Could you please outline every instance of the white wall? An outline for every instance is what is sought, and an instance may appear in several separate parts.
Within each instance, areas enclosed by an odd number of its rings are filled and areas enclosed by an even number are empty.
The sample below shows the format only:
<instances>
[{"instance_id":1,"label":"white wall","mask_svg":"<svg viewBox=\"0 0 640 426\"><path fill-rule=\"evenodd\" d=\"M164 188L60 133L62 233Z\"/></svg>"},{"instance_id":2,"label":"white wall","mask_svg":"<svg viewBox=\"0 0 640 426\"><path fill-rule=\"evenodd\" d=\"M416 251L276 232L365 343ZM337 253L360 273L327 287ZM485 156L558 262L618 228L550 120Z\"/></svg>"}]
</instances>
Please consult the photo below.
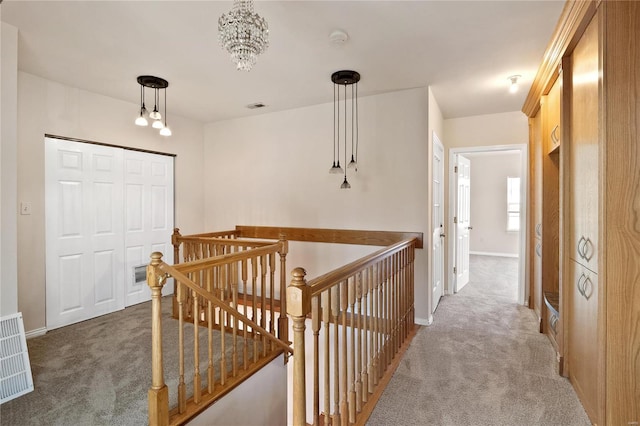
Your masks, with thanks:
<instances>
[{"instance_id":1,"label":"white wall","mask_svg":"<svg viewBox=\"0 0 640 426\"><path fill-rule=\"evenodd\" d=\"M281 355L245 381L188 423L192 425L201 426L217 425L234 426L283 425L287 424L287 367L284 363L284 359ZM292 359L288 365L293 364Z\"/></svg>"},{"instance_id":2,"label":"white wall","mask_svg":"<svg viewBox=\"0 0 640 426\"><path fill-rule=\"evenodd\" d=\"M451 166L448 161L451 148L460 148L505 145L528 144L528 119L521 111L510 112L448 119L444 119L444 136L443 143L445 150L445 194L449 195L449 174ZM447 255L446 268L449 274L453 269L453 254L447 237L446 248ZM450 221L446 221L445 234L450 236ZM445 206L445 217L450 218L448 200ZM449 286L447 291L452 292Z\"/></svg>"},{"instance_id":3,"label":"white wall","mask_svg":"<svg viewBox=\"0 0 640 426\"><path fill-rule=\"evenodd\" d=\"M357 175L349 174L350 190L340 190L342 177L329 174L333 153L333 107L331 103L205 125L205 227L211 230L232 228L236 225L252 225L407 231L428 233L427 207L428 157L428 129L427 125L428 95L426 88L422 88L359 98L360 121L359 169ZM293 245L287 258L288 272L300 265L307 269L309 279L369 252L373 249L343 246L341 255L327 260L328 249L324 247L315 248L313 253L306 251L303 244ZM426 320L429 314L426 266L426 250L418 250L416 257L416 316Z\"/></svg>"},{"instance_id":4,"label":"white wall","mask_svg":"<svg viewBox=\"0 0 640 426\"><path fill-rule=\"evenodd\" d=\"M126 102L70 87L19 71L18 76L18 151L17 190L18 202L25 201L32 203L32 215L18 215L18 309L23 312L26 331L32 331L45 327L45 286L44 135L49 134L176 154L175 164L176 206L175 222L185 234L204 231L202 190L203 162L202 158L203 142L203 125L198 122L171 115L170 104L168 110L173 136L165 138L149 127L140 127L133 124L139 107L136 103L140 88L132 77L132 102Z\"/></svg>"},{"instance_id":5,"label":"white wall","mask_svg":"<svg viewBox=\"0 0 640 426\"><path fill-rule=\"evenodd\" d=\"M1 95L0 112L0 162L1 166L0 179L1 204L0 211L1 232L0 255L0 317L18 312L17 265L17 233L16 228L17 208L17 184L16 180L17 168L17 88L18 46L17 28L2 22L0 50L1 54L0 73L0 91Z\"/></svg>"},{"instance_id":6,"label":"white wall","mask_svg":"<svg viewBox=\"0 0 640 426\"><path fill-rule=\"evenodd\" d=\"M465 154L471 161L471 222L473 229L470 233L470 251L475 252L498 255L503 254L517 256L519 251L519 232L507 232L507 177L521 177L521 156L519 151L504 151L485 153Z\"/></svg>"}]
</instances>

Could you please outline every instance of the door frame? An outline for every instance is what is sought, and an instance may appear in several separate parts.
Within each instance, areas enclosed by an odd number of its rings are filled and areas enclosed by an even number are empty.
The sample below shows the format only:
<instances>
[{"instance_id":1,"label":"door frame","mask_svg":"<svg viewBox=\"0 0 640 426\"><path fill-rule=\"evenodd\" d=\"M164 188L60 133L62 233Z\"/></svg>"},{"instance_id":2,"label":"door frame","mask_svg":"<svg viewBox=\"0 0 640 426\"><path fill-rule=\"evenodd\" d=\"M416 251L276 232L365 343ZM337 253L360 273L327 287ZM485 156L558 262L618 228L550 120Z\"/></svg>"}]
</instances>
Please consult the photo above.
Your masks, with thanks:
<instances>
[{"instance_id":1,"label":"door frame","mask_svg":"<svg viewBox=\"0 0 640 426\"><path fill-rule=\"evenodd\" d=\"M529 202L528 185L528 144L514 144L512 145L496 145L472 147L449 148L448 169L449 176L448 181L449 214L447 219L449 232L447 237L448 255L447 269L446 294L453 294L457 291L456 286L456 278L453 272L453 265L455 265L456 253L455 230L453 220L455 213L455 201L457 197L454 172L455 158L456 154L466 154L484 152L515 151L519 151L521 156L521 188L519 256L518 275L518 303L525 306L529 297L529 290L526 284L526 252L528 213L527 207Z\"/></svg>"}]
</instances>

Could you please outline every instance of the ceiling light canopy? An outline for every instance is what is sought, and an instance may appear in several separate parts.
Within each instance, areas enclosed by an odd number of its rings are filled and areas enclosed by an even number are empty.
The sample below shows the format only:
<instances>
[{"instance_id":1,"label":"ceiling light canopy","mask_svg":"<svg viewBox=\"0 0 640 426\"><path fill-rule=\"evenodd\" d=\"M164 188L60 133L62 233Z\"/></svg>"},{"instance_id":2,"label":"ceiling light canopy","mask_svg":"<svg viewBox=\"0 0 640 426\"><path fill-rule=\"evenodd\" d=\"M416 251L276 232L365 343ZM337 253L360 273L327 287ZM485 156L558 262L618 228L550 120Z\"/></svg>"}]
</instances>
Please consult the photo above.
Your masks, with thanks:
<instances>
[{"instance_id":1,"label":"ceiling light canopy","mask_svg":"<svg viewBox=\"0 0 640 426\"><path fill-rule=\"evenodd\" d=\"M147 126L148 122L147 118L153 120L152 127L156 129L160 129L160 134L164 136L169 136L172 134L166 123L166 89L169 84L167 80L154 76L145 75L137 77L137 81L140 86L140 101L141 105L139 114L134 123L139 126ZM150 88L154 90L154 108L152 112L148 113L145 103L145 88ZM162 116L159 111L160 101L160 89L163 89L164 93L164 123L162 120Z\"/></svg>"},{"instance_id":2,"label":"ceiling light canopy","mask_svg":"<svg viewBox=\"0 0 640 426\"><path fill-rule=\"evenodd\" d=\"M358 133L358 97L357 84L361 78L358 72L350 70L342 70L332 74L331 79L334 84L334 124L333 147L333 162L329 172L333 174L344 174L344 180L340 188L344 189L352 188L347 179L347 169L352 169L357 173ZM351 160L347 165L347 144L349 127L350 128L351 144ZM340 144L341 134L343 138L344 170L340 164ZM340 86L344 86L343 105L343 111L340 110ZM351 87L351 101L350 108L347 107L347 86ZM341 116L343 116L343 120L341 125ZM351 110L349 115L348 113L349 108Z\"/></svg>"},{"instance_id":3,"label":"ceiling light canopy","mask_svg":"<svg viewBox=\"0 0 640 426\"><path fill-rule=\"evenodd\" d=\"M268 25L265 19L254 13L254 4L253 0L234 0L234 2L232 10L221 15L218 21L219 40L221 45L230 53L232 61L236 64L238 70L250 71L252 67L256 62L257 56L263 53L268 47Z\"/></svg>"}]
</instances>

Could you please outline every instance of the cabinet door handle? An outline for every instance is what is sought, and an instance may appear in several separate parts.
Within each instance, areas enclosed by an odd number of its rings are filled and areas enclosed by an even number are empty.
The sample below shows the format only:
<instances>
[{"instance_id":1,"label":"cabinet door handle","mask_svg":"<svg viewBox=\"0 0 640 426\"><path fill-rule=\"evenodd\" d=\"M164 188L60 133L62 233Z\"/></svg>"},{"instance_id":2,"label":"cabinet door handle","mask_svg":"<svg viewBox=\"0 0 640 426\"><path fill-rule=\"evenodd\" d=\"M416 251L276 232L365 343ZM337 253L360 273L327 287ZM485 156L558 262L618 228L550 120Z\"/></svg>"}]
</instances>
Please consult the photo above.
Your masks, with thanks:
<instances>
[{"instance_id":1,"label":"cabinet door handle","mask_svg":"<svg viewBox=\"0 0 640 426\"><path fill-rule=\"evenodd\" d=\"M584 259L584 245L585 245L587 240L586 239L584 236L581 236L578 242L577 247L577 252L579 257L583 259Z\"/></svg>"},{"instance_id":2,"label":"cabinet door handle","mask_svg":"<svg viewBox=\"0 0 640 426\"><path fill-rule=\"evenodd\" d=\"M542 224L540 223L536 225L535 231L536 235L541 236L542 234Z\"/></svg>"},{"instance_id":3,"label":"cabinet door handle","mask_svg":"<svg viewBox=\"0 0 640 426\"><path fill-rule=\"evenodd\" d=\"M584 297L586 297L584 291L583 287L584 283L583 280L587 279L584 273L582 273L577 282L577 288L580 294Z\"/></svg>"},{"instance_id":4,"label":"cabinet door handle","mask_svg":"<svg viewBox=\"0 0 640 426\"><path fill-rule=\"evenodd\" d=\"M589 300L593 293L593 284L590 278L591 277L586 277L583 283L583 289L582 293L583 297L587 300ZM587 286L588 283L588 288Z\"/></svg>"},{"instance_id":5,"label":"cabinet door handle","mask_svg":"<svg viewBox=\"0 0 640 426\"><path fill-rule=\"evenodd\" d=\"M554 334L557 334L557 326L558 318L556 315L552 315L549 319L549 325L552 330Z\"/></svg>"},{"instance_id":6,"label":"cabinet door handle","mask_svg":"<svg viewBox=\"0 0 640 426\"><path fill-rule=\"evenodd\" d=\"M589 238L586 238L583 246L583 250L582 257L588 262L592 259L594 252L593 248L593 244Z\"/></svg>"},{"instance_id":7,"label":"cabinet door handle","mask_svg":"<svg viewBox=\"0 0 640 426\"><path fill-rule=\"evenodd\" d=\"M535 248L535 251L538 257L541 257L541 245L542 244L538 243Z\"/></svg>"},{"instance_id":8,"label":"cabinet door handle","mask_svg":"<svg viewBox=\"0 0 640 426\"><path fill-rule=\"evenodd\" d=\"M551 138L553 142L554 146L555 145L559 144L560 141L558 136L557 133L559 129L559 125L556 125L552 131L551 134Z\"/></svg>"}]
</instances>

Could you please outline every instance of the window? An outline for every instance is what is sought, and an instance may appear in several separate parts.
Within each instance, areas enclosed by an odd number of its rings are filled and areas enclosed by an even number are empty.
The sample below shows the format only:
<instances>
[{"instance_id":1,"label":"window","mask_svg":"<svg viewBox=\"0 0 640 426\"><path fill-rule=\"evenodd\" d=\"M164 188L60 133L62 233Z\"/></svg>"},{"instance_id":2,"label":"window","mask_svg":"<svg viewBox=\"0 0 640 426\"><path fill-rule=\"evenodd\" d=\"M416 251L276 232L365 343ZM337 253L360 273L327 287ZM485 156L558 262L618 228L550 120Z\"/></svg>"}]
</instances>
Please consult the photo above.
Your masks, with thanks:
<instances>
[{"instance_id":1,"label":"window","mask_svg":"<svg viewBox=\"0 0 640 426\"><path fill-rule=\"evenodd\" d=\"M507 231L520 231L520 177L507 177Z\"/></svg>"}]
</instances>

